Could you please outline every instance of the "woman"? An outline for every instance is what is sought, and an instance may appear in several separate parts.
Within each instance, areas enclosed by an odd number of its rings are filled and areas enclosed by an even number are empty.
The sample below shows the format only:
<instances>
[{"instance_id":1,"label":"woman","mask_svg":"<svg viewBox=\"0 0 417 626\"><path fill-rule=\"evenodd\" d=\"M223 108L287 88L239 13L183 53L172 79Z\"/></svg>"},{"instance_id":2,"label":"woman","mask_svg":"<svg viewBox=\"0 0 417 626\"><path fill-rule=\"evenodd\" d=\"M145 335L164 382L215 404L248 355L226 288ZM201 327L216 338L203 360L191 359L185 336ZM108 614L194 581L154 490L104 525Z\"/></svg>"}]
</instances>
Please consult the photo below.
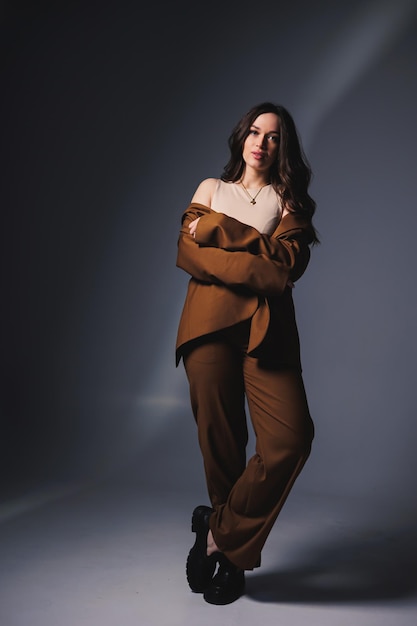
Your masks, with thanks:
<instances>
[{"instance_id":1,"label":"woman","mask_svg":"<svg viewBox=\"0 0 417 626\"><path fill-rule=\"evenodd\" d=\"M183 216L178 245L177 265L191 276L179 325L176 348L177 365L182 357L189 384L192 409L196 422L211 506L197 506L192 515L192 530L196 533L195 542L188 555L186 568L189 587L196 592L202 592L206 601L213 604L229 604L242 595L245 587L244 571L260 566L261 550L294 482L309 455L314 431L302 380L299 341L291 290L308 265L311 245L319 242L312 221L316 205L308 192L311 170L302 151L293 119L284 107L266 102L251 108L235 127L229 139L230 158L220 179L208 178L201 182ZM246 462L247 429L245 399L248 405L256 440L256 453Z\"/></svg>"}]
</instances>

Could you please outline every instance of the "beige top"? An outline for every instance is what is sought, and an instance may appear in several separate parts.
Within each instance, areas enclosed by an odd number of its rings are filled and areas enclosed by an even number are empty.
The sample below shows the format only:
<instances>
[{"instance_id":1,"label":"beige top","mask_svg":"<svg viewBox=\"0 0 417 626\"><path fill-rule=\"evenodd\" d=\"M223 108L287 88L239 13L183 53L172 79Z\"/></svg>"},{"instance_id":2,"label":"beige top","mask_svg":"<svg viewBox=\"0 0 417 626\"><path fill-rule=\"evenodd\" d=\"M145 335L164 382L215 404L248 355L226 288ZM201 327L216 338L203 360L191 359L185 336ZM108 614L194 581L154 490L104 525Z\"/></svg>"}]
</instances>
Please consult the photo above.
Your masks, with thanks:
<instances>
[{"instance_id":1,"label":"beige top","mask_svg":"<svg viewBox=\"0 0 417 626\"><path fill-rule=\"evenodd\" d=\"M212 210L218 213L222 213L239 221L255 228L261 233L269 235L273 233L280 221L282 212L280 198L270 184L261 189L259 193L256 197L256 203L252 204L248 195L241 184L225 182L219 179L214 192L211 205ZM256 195L259 189L253 190L247 189L252 198Z\"/></svg>"}]
</instances>

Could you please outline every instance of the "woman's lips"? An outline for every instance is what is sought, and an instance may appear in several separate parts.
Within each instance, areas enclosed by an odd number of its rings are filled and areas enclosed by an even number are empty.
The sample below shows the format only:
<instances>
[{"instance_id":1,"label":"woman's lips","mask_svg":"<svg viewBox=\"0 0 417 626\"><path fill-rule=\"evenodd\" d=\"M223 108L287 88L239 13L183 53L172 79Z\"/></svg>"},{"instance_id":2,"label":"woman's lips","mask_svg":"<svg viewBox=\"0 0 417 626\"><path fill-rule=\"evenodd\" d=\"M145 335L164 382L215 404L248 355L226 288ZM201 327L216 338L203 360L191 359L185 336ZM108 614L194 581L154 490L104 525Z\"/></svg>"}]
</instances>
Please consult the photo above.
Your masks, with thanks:
<instances>
[{"instance_id":1,"label":"woman's lips","mask_svg":"<svg viewBox=\"0 0 417 626\"><path fill-rule=\"evenodd\" d=\"M252 154L255 159L260 160L264 158L265 156L265 154L260 152L252 152Z\"/></svg>"}]
</instances>

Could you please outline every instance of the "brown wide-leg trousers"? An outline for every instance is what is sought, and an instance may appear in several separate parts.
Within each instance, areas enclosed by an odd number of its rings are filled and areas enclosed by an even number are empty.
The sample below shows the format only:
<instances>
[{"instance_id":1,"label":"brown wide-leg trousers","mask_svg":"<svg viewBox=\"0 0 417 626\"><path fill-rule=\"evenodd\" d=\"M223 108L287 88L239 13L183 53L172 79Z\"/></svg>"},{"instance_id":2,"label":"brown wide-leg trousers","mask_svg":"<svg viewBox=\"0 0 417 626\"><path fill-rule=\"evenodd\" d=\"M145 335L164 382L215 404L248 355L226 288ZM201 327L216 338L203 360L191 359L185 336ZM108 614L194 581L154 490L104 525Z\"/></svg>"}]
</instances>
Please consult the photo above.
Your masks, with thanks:
<instances>
[{"instance_id":1,"label":"brown wide-leg trousers","mask_svg":"<svg viewBox=\"0 0 417 626\"><path fill-rule=\"evenodd\" d=\"M278 367L248 356L246 352L249 332L249 324L241 324L210 336L196 343L184 356L184 364L190 387L191 405L198 429L198 437L203 459L209 497L214 511L210 519L210 527L217 546L237 567L249 570L259 566L262 549L274 523L294 483L309 455L314 434L314 428L309 411L301 373L298 369ZM255 454L246 463L246 449L248 434L245 410L246 398L256 439Z\"/></svg>"}]
</instances>

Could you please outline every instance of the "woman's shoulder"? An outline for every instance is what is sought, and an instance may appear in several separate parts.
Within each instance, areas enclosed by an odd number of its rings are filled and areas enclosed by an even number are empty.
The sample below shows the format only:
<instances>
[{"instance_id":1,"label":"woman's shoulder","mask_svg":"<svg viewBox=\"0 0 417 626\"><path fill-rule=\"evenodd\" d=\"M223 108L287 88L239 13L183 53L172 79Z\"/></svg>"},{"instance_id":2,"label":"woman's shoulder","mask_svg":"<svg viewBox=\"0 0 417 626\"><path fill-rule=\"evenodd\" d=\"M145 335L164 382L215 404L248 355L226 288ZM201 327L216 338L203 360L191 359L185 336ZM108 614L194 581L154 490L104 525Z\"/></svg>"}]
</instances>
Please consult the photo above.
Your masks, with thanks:
<instances>
[{"instance_id":1,"label":"woman's shoulder","mask_svg":"<svg viewBox=\"0 0 417 626\"><path fill-rule=\"evenodd\" d=\"M214 178L206 178L201 181L193 195L191 202L195 202L211 207L211 202L215 191L220 179Z\"/></svg>"}]
</instances>

